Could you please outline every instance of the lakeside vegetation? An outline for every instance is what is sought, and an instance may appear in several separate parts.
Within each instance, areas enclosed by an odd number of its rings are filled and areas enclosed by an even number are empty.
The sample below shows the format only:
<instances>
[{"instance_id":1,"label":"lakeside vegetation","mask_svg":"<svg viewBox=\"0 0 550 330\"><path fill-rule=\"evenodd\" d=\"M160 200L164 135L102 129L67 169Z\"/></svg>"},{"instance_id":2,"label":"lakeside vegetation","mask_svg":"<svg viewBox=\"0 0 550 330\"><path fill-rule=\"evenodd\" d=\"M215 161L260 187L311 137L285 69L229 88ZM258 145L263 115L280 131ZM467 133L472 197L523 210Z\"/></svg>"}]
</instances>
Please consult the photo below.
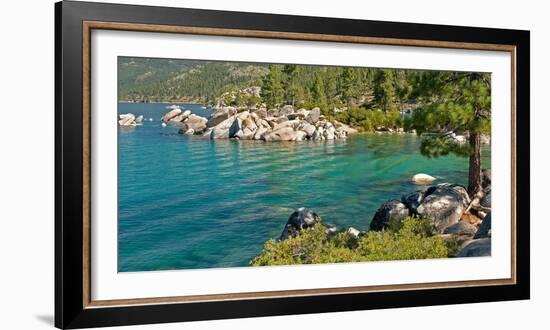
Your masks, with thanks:
<instances>
[{"instance_id":1,"label":"lakeside vegetation","mask_svg":"<svg viewBox=\"0 0 550 330\"><path fill-rule=\"evenodd\" d=\"M144 102L199 103L213 107L215 111L206 119L174 105L162 118L164 127L170 122L181 126L180 134L208 136L213 139L261 140L266 142L345 139L349 133L365 132L412 133L421 137L420 153L429 158L454 154L468 159L468 186L464 187L451 183L443 183L405 194L398 200L392 199L381 205L375 214L368 230L360 231L351 227L335 232L326 227L315 213L301 207L291 215L280 238L266 242L261 253L250 262L252 266L401 260L490 255L490 207L491 201L490 170L484 181L481 165L482 137L490 135L491 119L491 77L489 73L415 70L400 69L222 62L170 60L153 65L148 61L120 57L118 66L126 69L119 82L119 101ZM413 182L427 184L437 179L429 175L420 173L413 176ZM489 231L482 234L482 223L486 217ZM126 118L119 115L119 124L124 125Z\"/></svg>"},{"instance_id":2,"label":"lakeside vegetation","mask_svg":"<svg viewBox=\"0 0 550 330\"><path fill-rule=\"evenodd\" d=\"M277 240L270 240L265 243L262 253L249 263L253 266L308 264L398 260L406 260L440 258L445 258L449 256L447 244L436 232L432 225L428 220L410 217L401 221L395 221L386 231L369 231L361 236L356 236L347 231L341 231L332 235L320 222L310 228L301 230L296 236L281 241Z\"/></svg>"}]
</instances>

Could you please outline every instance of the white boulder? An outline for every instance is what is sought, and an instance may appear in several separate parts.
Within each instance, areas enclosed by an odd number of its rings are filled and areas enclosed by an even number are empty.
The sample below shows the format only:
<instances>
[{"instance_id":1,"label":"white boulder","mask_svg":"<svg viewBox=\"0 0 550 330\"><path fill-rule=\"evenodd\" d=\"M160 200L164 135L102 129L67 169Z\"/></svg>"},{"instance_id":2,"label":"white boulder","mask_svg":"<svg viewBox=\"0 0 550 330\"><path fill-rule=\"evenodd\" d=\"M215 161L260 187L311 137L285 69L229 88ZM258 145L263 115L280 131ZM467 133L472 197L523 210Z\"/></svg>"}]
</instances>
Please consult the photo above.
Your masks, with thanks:
<instances>
[{"instance_id":1,"label":"white boulder","mask_svg":"<svg viewBox=\"0 0 550 330\"><path fill-rule=\"evenodd\" d=\"M430 183L437 179L436 178L424 173L418 173L420 174L416 174L412 177L412 181L415 183L421 184Z\"/></svg>"}]
</instances>

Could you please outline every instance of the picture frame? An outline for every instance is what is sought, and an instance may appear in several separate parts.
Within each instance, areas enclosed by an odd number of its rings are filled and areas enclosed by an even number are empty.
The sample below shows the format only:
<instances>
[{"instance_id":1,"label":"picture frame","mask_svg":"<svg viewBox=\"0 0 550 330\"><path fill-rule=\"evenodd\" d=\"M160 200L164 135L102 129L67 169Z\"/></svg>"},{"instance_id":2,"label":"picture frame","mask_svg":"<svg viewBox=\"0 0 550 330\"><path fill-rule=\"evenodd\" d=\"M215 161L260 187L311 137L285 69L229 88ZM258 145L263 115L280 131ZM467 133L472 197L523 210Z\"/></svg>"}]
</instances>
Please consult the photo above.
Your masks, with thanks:
<instances>
[{"instance_id":1,"label":"picture frame","mask_svg":"<svg viewBox=\"0 0 550 330\"><path fill-rule=\"evenodd\" d=\"M529 129L530 107L530 40L529 31L358 20L143 6L63 1L55 4L55 64L56 68L55 117L55 184L55 325L59 328L79 328L282 315L315 313L527 299L530 295L530 245L529 241L530 219L530 152ZM120 31L156 34L231 37L262 40L295 41L408 47L426 49L491 51L508 53L511 59L511 122L509 128L511 139L510 179L511 195L510 277L503 279L460 280L435 282L265 291L154 296L134 299L93 300L91 287L95 285L92 272L94 253L92 246L92 158L94 146L92 142L92 122L93 86L92 77L93 31Z\"/></svg>"}]
</instances>

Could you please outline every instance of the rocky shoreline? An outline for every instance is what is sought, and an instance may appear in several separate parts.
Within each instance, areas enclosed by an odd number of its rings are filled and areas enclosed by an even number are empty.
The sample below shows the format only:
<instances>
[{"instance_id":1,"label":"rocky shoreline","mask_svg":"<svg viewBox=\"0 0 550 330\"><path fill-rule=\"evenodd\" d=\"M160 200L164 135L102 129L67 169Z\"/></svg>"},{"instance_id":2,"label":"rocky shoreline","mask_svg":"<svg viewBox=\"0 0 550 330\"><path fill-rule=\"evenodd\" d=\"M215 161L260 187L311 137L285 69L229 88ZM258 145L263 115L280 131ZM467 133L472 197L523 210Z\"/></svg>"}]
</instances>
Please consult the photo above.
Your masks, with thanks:
<instances>
[{"instance_id":1,"label":"rocky shoreline","mask_svg":"<svg viewBox=\"0 0 550 330\"><path fill-rule=\"evenodd\" d=\"M330 121L321 114L319 108L314 108L310 110L302 109L295 110L293 106L287 105L281 108L269 109L262 108L258 109L239 109L229 106L218 108L207 118L193 114L188 110L184 111L178 108L174 108L162 117L162 121L166 123L176 123L181 125L179 133L189 135L199 135L216 139L229 139L273 141L333 140L344 139L350 134L358 133L356 129L334 120Z\"/></svg>"},{"instance_id":2,"label":"rocky shoreline","mask_svg":"<svg viewBox=\"0 0 550 330\"><path fill-rule=\"evenodd\" d=\"M319 224L323 225L328 235L343 231L356 238L361 237L372 231L381 232L411 217L428 220L433 228L435 235L443 239L447 244L449 251L449 257L478 257L491 255L491 226L490 199L491 193L490 172L484 171L484 196L481 201L483 211L476 211L472 206L476 201L471 200L464 187L456 184L444 183L433 185L424 190L413 191L402 195L399 199L389 200L382 204L375 213L367 230L362 231L352 227L340 229L321 223L321 217L313 211L302 207L291 214L284 227L279 240L283 241L291 237L296 237L302 230L313 227Z\"/></svg>"},{"instance_id":3,"label":"rocky shoreline","mask_svg":"<svg viewBox=\"0 0 550 330\"><path fill-rule=\"evenodd\" d=\"M184 110L178 105L171 105L168 112L161 117L162 127L169 123L180 125L179 133L186 135L196 135L218 139L230 139L276 141L331 140L345 139L349 134L356 134L359 130L334 119L330 120L321 114L320 109L316 107L310 110L303 108L297 110L291 105L271 109L225 106L216 107L214 112L207 118L194 114L189 110ZM140 126L144 120L142 115L137 117L131 113L118 115L118 124L122 127ZM410 134L417 135L416 130L406 131L402 128L390 128L381 126L375 128L374 133L395 135ZM457 134L453 132L444 133L444 138L456 144L465 144L468 140L468 133ZM481 144L491 144L490 135L481 135Z\"/></svg>"}]
</instances>

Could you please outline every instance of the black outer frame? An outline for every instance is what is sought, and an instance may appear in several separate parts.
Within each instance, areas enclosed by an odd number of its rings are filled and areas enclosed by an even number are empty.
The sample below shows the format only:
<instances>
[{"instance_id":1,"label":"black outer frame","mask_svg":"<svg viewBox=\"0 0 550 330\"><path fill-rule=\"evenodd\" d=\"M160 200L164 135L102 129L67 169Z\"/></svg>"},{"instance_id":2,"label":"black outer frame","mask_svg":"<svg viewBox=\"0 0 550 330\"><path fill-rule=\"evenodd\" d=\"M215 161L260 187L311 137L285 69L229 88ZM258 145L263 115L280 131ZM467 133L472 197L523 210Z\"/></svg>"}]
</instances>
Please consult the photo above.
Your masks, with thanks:
<instances>
[{"instance_id":1,"label":"black outer frame","mask_svg":"<svg viewBox=\"0 0 550 330\"><path fill-rule=\"evenodd\" d=\"M63 1L55 4L55 215L55 326L59 328L75 328L205 320L346 311L372 309L529 299L530 295L530 173L530 139L529 134L530 102L530 31L403 23L235 12L159 7ZM83 226L82 222L83 198L83 150L82 99L83 95L82 68L82 20L238 29L423 40L514 45L516 49L516 208L517 216L516 239L516 284L490 286L324 295L211 302L201 302L115 307L83 308Z\"/></svg>"}]
</instances>

